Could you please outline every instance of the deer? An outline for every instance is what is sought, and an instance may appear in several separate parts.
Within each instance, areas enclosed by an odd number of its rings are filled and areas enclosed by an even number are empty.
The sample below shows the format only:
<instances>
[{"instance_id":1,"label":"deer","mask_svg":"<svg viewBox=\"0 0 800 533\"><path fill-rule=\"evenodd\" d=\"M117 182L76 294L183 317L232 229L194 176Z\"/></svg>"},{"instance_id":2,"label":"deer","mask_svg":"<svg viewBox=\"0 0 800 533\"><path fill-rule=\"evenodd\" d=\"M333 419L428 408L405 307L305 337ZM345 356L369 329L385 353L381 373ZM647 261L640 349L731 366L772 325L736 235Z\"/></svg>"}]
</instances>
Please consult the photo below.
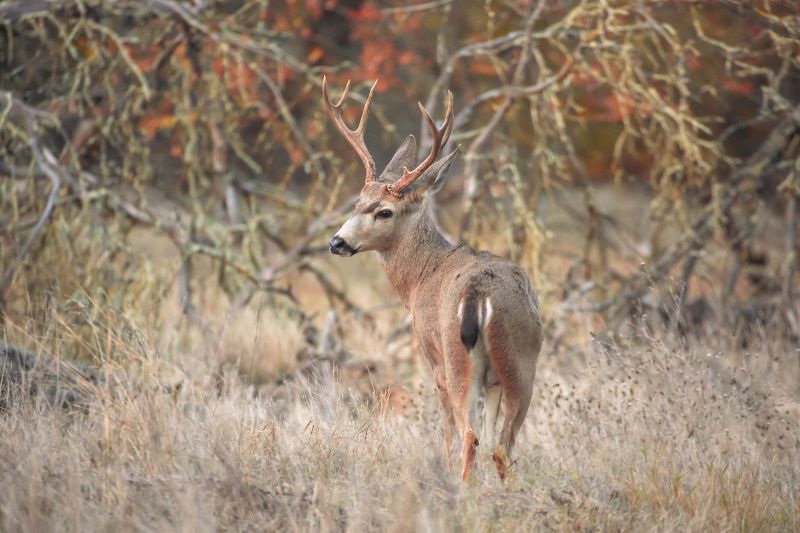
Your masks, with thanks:
<instances>
[{"instance_id":1,"label":"deer","mask_svg":"<svg viewBox=\"0 0 800 533\"><path fill-rule=\"evenodd\" d=\"M326 78L322 79L322 98L333 123L362 160L366 175L352 214L330 240L329 252L346 258L367 251L376 251L389 282L411 316L413 334L431 367L442 408L445 456L454 460L460 454L461 478L466 481L473 466L479 441L491 455L501 482L509 477L515 440L530 405L538 355L542 344L542 322L538 299L524 270L511 262L485 251L476 251L464 243L453 245L442 235L427 208L428 200L442 188L459 147L439 159L451 135L453 123L453 95L448 91L444 123L439 128L423 105L417 103L433 140L429 154L417 165L417 146L413 134L405 138L380 176L364 140L364 132L377 81L372 85L355 129L350 128L341 115L351 85L348 81L337 104L331 103ZM498 436L496 427L502 406L503 422Z\"/></svg>"}]
</instances>

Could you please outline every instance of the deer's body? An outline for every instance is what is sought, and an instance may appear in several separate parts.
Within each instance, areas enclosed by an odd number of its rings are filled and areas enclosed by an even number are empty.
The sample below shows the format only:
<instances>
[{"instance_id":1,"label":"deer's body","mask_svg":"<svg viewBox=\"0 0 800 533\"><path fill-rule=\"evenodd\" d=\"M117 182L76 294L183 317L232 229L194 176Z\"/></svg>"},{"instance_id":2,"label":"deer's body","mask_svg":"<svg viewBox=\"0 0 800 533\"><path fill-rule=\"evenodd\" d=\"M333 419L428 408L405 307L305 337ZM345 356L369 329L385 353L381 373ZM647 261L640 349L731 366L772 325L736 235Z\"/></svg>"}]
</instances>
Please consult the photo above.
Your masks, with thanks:
<instances>
[{"instance_id":1,"label":"deer's body","mask_svg":"<svg viewBox=\"0 0 800 533\"><path fill-rule=\"evenodd\" d=\"M331 252L347 256L362 251L377 250L389 281L411 314L416 337L433 370L443 409L446 451L454 451L454 436L460 444L462 477L466 479L472 466L481 431L480 396L484 397L483 435L479 441L491 452L501 479L506 476L516 435L525 417L531 398L536 362L541 344L541 321L536 297L524 271L512 263L485 252L477 252L465 245L452 246L436 229L425 208L425 199L440 188L456 151L436 162L438 152L446 142L453 113L449 105L445 124L440 131L424 111L434 137L434 148L426 160L412 171L407 171L416 163L416 145L412 136L405 140L379 179L374 174L374 165L363 143L363 127L372 94L368 100L358 130L345 129L336 113L344 98L335 106L330 103L325 92L325 99L337 124L359 153L367 169L367 178L352 216L331 240ZM498 437L494 428L502 406L504 420Z\"/></svg>"}]
</instances>

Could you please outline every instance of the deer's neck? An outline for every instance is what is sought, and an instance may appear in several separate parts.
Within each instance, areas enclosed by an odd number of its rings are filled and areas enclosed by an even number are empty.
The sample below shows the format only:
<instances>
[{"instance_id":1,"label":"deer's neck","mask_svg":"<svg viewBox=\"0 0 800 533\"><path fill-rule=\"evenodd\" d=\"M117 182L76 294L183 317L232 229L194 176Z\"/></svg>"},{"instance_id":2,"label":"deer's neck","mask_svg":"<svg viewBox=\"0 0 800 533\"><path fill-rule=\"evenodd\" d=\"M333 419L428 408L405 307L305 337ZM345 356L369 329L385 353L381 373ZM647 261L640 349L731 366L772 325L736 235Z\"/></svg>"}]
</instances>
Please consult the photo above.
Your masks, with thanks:
<instances>
[{"instance_id":1,"label":"deer's neck","mask_svg":"<svg viewBox=\"0 0 800 533\"><path fill-rule=\"evenodd\" d=\"M380 253L381 261L390 283L402 300L408 309L414 292L436 267L454 248L437 230L432 219L423 210L393 247L389 251Z\"/></svg>"}]
</instances>

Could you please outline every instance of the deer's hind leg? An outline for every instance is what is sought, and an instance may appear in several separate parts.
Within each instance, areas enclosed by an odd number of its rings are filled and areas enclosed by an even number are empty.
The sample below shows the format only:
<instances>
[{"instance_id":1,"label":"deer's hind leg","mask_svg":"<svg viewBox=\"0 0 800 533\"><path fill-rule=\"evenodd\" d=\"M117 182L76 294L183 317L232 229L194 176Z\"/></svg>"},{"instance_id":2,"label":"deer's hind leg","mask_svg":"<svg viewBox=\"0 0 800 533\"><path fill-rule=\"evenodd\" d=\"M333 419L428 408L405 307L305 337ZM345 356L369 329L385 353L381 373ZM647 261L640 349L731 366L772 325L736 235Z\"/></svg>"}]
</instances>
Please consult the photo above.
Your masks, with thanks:
<instances>
[{"instance_id":1,"label":"deer's hind leg","mask_svg":"<svg viewBox=\"0 0 800 533\"><path fill-rule=\"evenodd\" d=\"M497 420L500 414L501 401L502 395L502 389L499 384L491 379L493 373L490 369L487 374L484 392L484 415L481 436L481 441L484 447L485 453L492 453L497 443Z\"/></svg>"},{"instance_id":2,"label":"deer's hind leg","mask_svg":"<svg viewBox=\"0 0 800 533\"><path fill-rule=\"evenodd\" d=\"M496 465L497 473L501 480L505 480L510 473L510 469L512 461L511 455L516 436L524 420L527 411L527 407L523 408L517 400L513 399L510 401L507 395L504 404L505 414L503 424L498 442L493 451L493 459Z\"/></svg>"},{"instance_id":3,"label":"deer's hind leg","mask_svg":"<svg viewBox=\"0 0 800 533\"><path fill-rule=\"evenodd\" d=\"M444 452L445 456L449 461L454 450L454 444L453 440L456 427L453 410L453 406L448 391L444 370L437 367L434 371L434 375L442 409L442 417L444 424ZM459 445L457 440L456 445Z\"/></svg>"},{"instance_id":4,"label":"deer's hind leg","mask_svg":"<svg viewBox=\"0 0 800 533\"><path fill-rule=\"evenodd\" d=\"M442 393L447 395L452 405L452 413L457 433L456 437L460 444L461 477L466 480L473 465L478 442L477 434L480 428L480 421L478 407L484 372L480 359L474 360L471 352L467 351L464 346L458 345L449 347L446 358L447 362L446 391Z\"/></svg>"},{"instance_id":5,"label":"deer's hind leg","mask_svg":"<svg viewBox=\"0 0 800 533\"><path fill-rule=\"evenodd\" d=\"M488 365L487 358L483 342L479 341L468 353L469 367L469 385L466 400L461 410L464 414L460 433L464 444L462 451L462 480L467 478L474 462L477 447L479 443L477 436L482 426L481 413L479 409L479 401L484 388L486 372Z\"/></svg>"},{"instance_id":6,"label":"deer's hind leg","mask_svg":"<svg viewBox=\"0 0 800 533\"><path fill-rule=\"evenodd\" d=\"M509 340L511 338L500 324L492 323L488 331L489 357L492 367L500 383L503 411L503 421L498 440L492 453L492 457L495 463L498 475L504 481L510 473L513 449L517 435L526 417L532 396L534 368L529 364L522 363L527 359L514 357L515 348ZM535 356L530 359L535 363Z\"/></svg>"},{"instance_id":7,"label":"deer's hind leg","mask_svg":"<svg viewBox=\"0 0 800 533\"><path fill-rule=\"evenodd\" d=\"M473 293L463 298L459 305L458 314L459 323L458 328L460 338L445 343L449 352L446 356L448 388L453 399L455 420L462 444L461 453L462 472L461 477L466 481L473 465L479 440L477 436L481 428L481 413L479 409L479 401L486 382L486 376L489 365L483 331L487 323L491 320L492 312L491 303L488 298L482 298Z\"/></svg>"}]
</instances>

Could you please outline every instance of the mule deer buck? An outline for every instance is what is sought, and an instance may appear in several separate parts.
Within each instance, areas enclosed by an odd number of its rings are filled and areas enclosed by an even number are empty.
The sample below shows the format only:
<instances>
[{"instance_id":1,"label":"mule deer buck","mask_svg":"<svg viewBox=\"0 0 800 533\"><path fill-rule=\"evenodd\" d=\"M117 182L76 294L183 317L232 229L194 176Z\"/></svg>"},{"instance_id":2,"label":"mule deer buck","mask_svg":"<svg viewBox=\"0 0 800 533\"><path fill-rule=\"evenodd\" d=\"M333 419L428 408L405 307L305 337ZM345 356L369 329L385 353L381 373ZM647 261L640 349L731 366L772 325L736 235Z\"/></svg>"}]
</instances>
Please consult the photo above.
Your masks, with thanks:
<instances>
[{"instance_id":1,"label":"mule deer buck","mask_svg":"<svg viewBox=\"0 0 800 533\"><path fill-rule=\"evenodd\" d=\"M359 252L376 251L391 284L412 316L413 330L432 368L443 410L446 454L451 454L460 447L462 480L467 478L474 462L480 427L479 398L484 395L484 424L480 442L488 446L501 480L508 475L514 442L530 403L537 359L541 344L541 322L537 299L526 274L517 266L487 252L476 251L464 244L452 245L438 232L425 207L426 200L441 188L459 148L436 161L450 136L453 122L452 96L449 92L444 123L439 129L421 103L420 109L432 135L432 149L423 161L417 165L416 141L412 135L406 138L380 176L364 140L364 131L377 80L372 86L355 130L348 127L340 114L350 86L349 80L338 103L333 104L328 95L327 80L323 78L323 101L336 126L356 151L366 170L366 177L352 215L330 241L330 252L340 256L351 256ZM494 428L502 405L504 418L498 441Z\"/></svg>"}]
</instances>

